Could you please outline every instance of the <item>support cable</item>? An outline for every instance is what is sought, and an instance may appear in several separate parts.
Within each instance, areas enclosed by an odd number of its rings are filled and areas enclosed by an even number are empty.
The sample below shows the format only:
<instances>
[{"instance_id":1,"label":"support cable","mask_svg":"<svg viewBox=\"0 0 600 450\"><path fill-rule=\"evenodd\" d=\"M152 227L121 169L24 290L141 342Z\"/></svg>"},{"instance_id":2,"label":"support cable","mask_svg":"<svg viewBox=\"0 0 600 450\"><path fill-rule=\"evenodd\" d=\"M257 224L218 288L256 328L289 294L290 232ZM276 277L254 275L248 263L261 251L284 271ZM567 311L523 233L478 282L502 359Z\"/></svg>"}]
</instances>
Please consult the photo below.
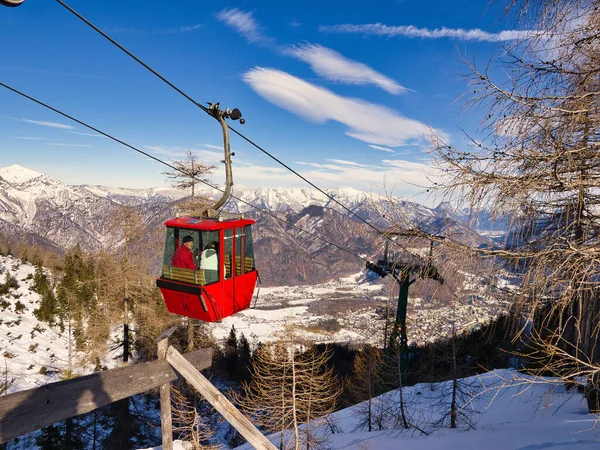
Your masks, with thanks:
<instances>
[{"instance_id":1,"label":"support cable","mask_svg":"<svg viewBox=\"0 0 600 450\"><path fill-rule=\"evenodd\" d=\"M329 194L315 184L299 173L238 131L227 124L228 128L251 145L301 179L352 215L371 228L377 233L417 258L422 259L419 255L413 254L407 250L405 246L392 239L384 232L340 202L333 196ZM188 100L208 114L208 109L176 86L139 58L132 53L71 7L62 0L55 0L62 6L118 48L144 67Z\"/></svg>"},{"instance_id":2,"label":"support cable","mask_svg":"<svg viewBox=\"0 0 600 450\"><path fill-rule=\"evenodd\" d=\"M176 171L181 171L171 164L160 159L130 144L76 118L55 108L0 81L0 86L5 88L58 114L83 126L95 132L137 152ZM311 236L323 242L366 262L369 260L359 255L348 249L330 241L312 232L308 231L281 218L274 214L238 197L232 195L230 196L244 204L272 217L283 223ZM223 193L224 190L204 180L194 177L195 180Z\"/></svg>"}]
</instances>

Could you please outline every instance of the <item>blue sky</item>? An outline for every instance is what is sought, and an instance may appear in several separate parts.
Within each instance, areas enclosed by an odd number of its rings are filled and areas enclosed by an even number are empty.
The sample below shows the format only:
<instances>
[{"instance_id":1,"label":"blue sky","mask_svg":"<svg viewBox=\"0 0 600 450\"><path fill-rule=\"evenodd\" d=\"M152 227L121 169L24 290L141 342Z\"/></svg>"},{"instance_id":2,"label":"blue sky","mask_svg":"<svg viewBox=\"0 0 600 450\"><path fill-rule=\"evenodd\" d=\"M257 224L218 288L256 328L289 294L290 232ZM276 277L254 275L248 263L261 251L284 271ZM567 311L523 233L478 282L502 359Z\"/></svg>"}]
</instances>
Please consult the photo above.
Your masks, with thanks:
<instances>
[{"instance_id":1,"label":"blue sky","mask_svg":"<svg viewBox=\"0 0 600 450\"><path fill-rule=\"evenodd\" d=\"M99 2L72 0L67 3L199 102L219 101L222 107L239 107L247 121L245 125L233 124L237 129L323 188L349 186L368 191L380 191L383 185L397 195L413 196L420 190L412 184L424 184L422 169L428 165L428 136L431 129L458 146L466 141L460 128L476 131L478 117L460 109L460 97L467 88L460 74L467 71L459 55L485 63L499 47L517 36L511 21L502 15L500 1L490 6L481 1L309 1L297 2L267 1L209 2L194 0L106 0ZM217 163L222 157L220 128L216 122L93 31L55 1L26 0L20 8L0 8L0 80L163 159L180 159L188 149L198 152L201 159ZM4 89L0 89L0 165L21 164L69 184L100 184L124 187L145 187L165 185L164 167ZM234 183L250 186L303 186L303 182L234 135ZM212 180L223 183L221 165Z\"/></svg>"}]
</instances>

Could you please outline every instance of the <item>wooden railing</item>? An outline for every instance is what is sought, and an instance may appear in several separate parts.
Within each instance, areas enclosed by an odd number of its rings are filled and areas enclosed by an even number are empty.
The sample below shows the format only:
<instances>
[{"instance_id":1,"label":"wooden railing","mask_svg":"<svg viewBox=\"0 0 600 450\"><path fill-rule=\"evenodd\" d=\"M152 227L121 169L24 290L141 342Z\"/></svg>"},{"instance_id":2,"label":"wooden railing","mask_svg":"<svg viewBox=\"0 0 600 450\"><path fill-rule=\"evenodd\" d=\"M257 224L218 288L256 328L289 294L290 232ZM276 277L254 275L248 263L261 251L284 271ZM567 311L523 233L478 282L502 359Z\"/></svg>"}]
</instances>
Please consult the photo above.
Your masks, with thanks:
<instances>
[{"instance_id":1,"label":"wooden railing","mask_svg":"<svg viewBox=\"0 0 600 450\"><path fill-rule=\"evenodd\" d=\"M38 388L21 391L0 397L0 444L61 421L89 412L106 405L160 387L163 450L172 450L172 437L170 391L170 382L177 380L180 374L205 397L208 402L256 449L265 450L276 450L275 446L259 432L249 420L198 371L211 366L212 356L212 349L203 349L183 355L174 348L168 345L168 338L176 328L172 328L160 336L158 342L159 360L113 369L65 381L48 384Z\"/></svg>"}]
</instances>

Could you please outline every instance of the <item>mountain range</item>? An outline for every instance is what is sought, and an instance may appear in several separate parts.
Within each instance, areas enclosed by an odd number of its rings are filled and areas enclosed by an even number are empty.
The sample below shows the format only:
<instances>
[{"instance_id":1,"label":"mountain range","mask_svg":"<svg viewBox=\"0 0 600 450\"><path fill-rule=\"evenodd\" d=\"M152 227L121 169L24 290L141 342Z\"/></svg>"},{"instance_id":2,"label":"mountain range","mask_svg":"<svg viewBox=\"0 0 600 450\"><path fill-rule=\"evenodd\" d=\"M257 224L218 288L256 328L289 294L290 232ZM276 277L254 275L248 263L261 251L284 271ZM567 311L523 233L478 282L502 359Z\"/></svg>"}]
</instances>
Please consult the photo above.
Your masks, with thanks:
<instances>
[{"instance_id":1,"label":"mountain range","mask_svg":"<svg viewBox=\"0 0 600 450\"><path fill-rule=\"evenodd\" d=\"M437 234L449 233L472 242L487 242L485 238L463 224L464 217L445 204L434 209L400 198L367 193L344 187L326 191L335 201L312 188L245 188L234 185L233 194L224 208L231 213L241 213L257 222L254 228L255 253L262 280L267 285L289 285L317 283L360 271L365 263L358 257L371 258L381 250L383 241L375 229L384 231L392 224L399 222L425 228ZM163 222L176 214L179 202L186 198L186 193L172 188L131 189L85 185L71 186L19 165L0 168L0 232L62 252L77 244L89 251L112 248L120 244L118 236L111 230L111 216L122 206L134 207L140 214L143 228L149 233L160 228ZM156 266L160 264L162 248L157 248L150 257L156 259ZM207 189L199 195L211 196Z\"/></svg>"}]
</instances>

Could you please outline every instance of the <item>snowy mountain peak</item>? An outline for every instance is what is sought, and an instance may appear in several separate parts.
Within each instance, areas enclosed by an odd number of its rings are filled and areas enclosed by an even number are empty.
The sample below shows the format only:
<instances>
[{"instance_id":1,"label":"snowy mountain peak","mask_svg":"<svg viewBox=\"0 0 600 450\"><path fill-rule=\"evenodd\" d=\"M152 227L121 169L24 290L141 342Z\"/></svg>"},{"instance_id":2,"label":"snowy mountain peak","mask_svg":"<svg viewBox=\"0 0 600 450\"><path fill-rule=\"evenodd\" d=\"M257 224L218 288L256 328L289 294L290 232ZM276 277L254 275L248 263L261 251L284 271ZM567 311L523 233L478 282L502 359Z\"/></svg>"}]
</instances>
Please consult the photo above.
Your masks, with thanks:
<instances>
[{"instance_id":1,"label":"snowy mountain peak","mask_svg":"<svg viewBox=\"0 0 600 450\"><path fill-rule=\"evenodd\" d=\"M15 164L4 168L0 168L0 177L6 181L13 184L20 184L39 177L43 175L42 173L29 169L19 165Z\"/></svg>"}]
</instances>

